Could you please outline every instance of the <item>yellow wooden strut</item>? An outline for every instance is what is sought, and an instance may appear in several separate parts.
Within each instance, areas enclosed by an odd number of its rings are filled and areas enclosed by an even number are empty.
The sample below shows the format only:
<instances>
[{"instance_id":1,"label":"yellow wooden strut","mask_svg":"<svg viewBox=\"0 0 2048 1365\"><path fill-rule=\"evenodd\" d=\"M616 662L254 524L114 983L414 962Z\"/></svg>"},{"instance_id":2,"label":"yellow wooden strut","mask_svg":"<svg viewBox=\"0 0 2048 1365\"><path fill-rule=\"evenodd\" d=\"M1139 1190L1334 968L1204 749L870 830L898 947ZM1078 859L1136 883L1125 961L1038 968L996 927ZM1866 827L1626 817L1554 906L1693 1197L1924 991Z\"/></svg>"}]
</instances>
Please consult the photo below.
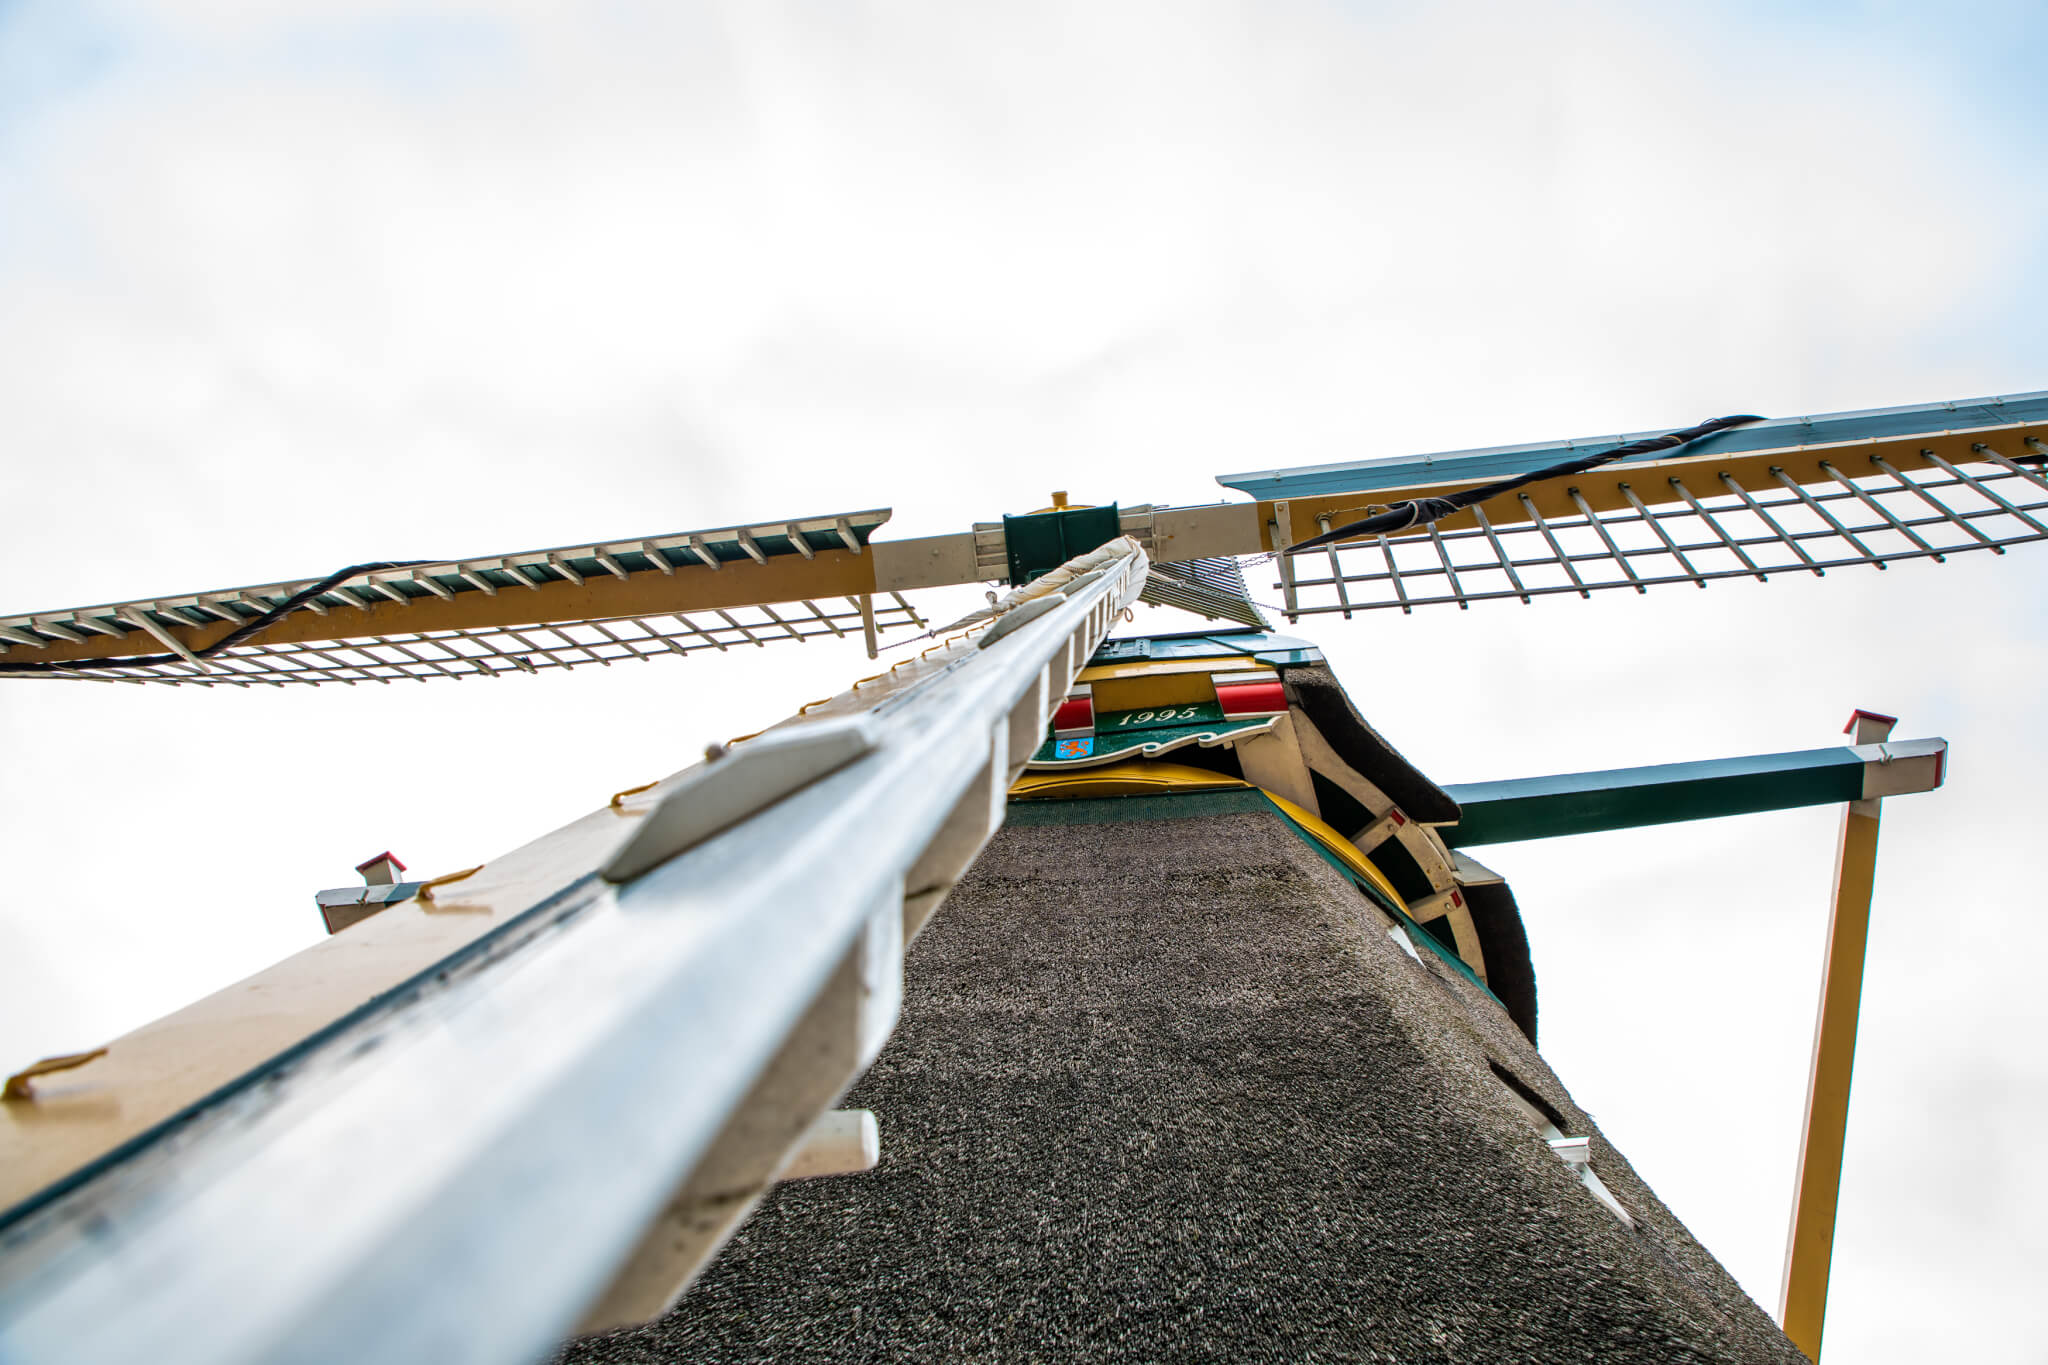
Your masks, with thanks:
<instances>
[{"instance_id":1,"label":"yellow wooden strut","mask_svg":"<svg viewBox=\"0 0 2048 1365\"><path fill-rule=\"evenodd\" d=\"M1794 1193L1780 1319L1785 1334L1815 1363L1820 1358L1874 879L1881 801L1868 799L1848 803L1843 816L1798 1175ZM1891 718L1858 711L1849 723L1857 744L1882 743L1895 723Z\"/></svg>"}]
</instances>

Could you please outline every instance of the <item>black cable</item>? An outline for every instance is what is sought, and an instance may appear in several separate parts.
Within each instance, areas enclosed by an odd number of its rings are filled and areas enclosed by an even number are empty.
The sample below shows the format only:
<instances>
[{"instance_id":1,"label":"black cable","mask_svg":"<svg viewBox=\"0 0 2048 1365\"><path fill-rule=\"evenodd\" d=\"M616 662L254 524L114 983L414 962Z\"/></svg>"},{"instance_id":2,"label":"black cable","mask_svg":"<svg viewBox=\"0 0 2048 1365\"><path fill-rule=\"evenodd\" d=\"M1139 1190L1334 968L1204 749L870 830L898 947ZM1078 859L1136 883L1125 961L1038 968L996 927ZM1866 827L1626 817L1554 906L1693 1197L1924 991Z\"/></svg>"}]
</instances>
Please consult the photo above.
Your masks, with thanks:
<instances>
[{"instance_id":1,"label":"black cable","mask_svg":"<svg viewBox=\"0 0 2048 1365\"><path fill-rule=\"evenodd\" d=\"M1388 534L1431 524L1455 512L1537 481L1578 474L1631 455L1674 450L1712 433L1766 419L1752 414L1717 418L1674 433L1631 442L1603 452L1490 483L1444 497L1432 497L1400 502L1364 519L1318 535L1287 548L1284 553L1291 555L1355 536Z\"/></svg>"},{"instance_id":2,"label":"black cable","mask_svg":"<svg viewBox=\"0 0 2048 1365\"><path fill-rule=\"evenodd\" d=\"M273 625L302 605L350 578L365 573L412 567L439 561L369 562L346 567L293 594L283 603L255 617L212 644L192 651L194 657L205 659L239 644ZM188 661L181 655L168 653L103 659L83 659L66 662L0 662L0 674L58 674L160 666Z\"/></svg>"}]
</instances>

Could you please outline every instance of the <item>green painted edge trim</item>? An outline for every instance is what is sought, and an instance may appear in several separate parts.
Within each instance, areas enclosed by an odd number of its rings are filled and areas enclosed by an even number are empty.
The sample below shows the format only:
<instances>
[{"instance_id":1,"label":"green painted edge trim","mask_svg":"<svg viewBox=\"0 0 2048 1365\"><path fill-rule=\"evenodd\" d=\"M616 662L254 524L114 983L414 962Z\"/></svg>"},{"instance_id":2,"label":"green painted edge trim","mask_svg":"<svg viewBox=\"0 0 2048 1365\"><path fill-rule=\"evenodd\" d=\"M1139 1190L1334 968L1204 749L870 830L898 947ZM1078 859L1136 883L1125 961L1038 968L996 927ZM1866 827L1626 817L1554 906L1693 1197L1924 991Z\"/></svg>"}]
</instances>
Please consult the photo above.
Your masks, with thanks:
<instances>
[{"instance_id":1,"label":"green painted edge trim","mask_svg":"<svg viewBox=\"0 0 2048 1365\"><path fill-rule=\"evenodd\" d=\"M1229 719L1218 700L1162 706L1128 708L1100 713L1095 716L1095 736L1099 742L1107 731L1120 735L1139 735L1156 730L1208 726L1223 723ZM1132 718L1149 714L1153 718L1141 721L1126 719L1119 721L1119 717ZM1180 714L1191 711L1195 713L1191 715ZM1200 676L1183 674L1174 676Z\"/></svg>"},{"instance_id":2,"label":"green painted edge trim","mask_svg":"<svg viewBox=\"0 0 2048 1365\"><path fill-rule=\"evenodd\" d=\"M1107 743L1100 731L1095 735L1096 745L1088 757L1062 760L1054 757L1059 741L1056 736L1047 738L1029 761L1034 764L1081 768L1099 766L1128 757L1150 757L1164 754L1207 739L1218 743L1253 730L1271 727L1273 716L1198 722L1118 731Z\"/></svg>"}]
</instances>

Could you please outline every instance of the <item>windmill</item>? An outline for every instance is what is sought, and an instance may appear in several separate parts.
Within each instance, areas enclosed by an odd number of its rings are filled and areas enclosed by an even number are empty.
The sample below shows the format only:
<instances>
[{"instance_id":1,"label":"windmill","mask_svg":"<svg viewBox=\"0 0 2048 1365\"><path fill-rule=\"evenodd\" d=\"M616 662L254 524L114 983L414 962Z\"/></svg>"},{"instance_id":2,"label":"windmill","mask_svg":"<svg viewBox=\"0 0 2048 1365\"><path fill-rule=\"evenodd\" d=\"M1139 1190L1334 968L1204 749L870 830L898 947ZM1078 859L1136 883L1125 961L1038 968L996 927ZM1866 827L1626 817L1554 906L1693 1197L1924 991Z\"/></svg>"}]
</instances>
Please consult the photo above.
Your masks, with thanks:
<instances>
[{"instance_id":1,"label":"windmill","mask_svg":"<svg viewBox=\"0 0 2048 1365\"><path fill-rule=\"evenodd\" d=\"M1786 1327L1816 1355L1854 999L1877 799L1939 785L1941 742L1892 742L1885 718L1862 716L1840 749L1443 790L1412 769L1352 707L1307 640L1273 634L1244 586L1242 563L1270 569L1290 620L1867 568L2048 538L2048 394L2010 398L1225 477L1253 500L1200 507L1051 507L942 537L878 539L884 510L793 519L442 563L355 565L322 578L0 619L0 674L183 686L287 686L475 679L838 636L917 645L837 696L485 867L322 893L332 939L259 978L264 1008L231 991L99 1050L41 1061L10 1078L0 1261L0 1341L36 1358L538 1355L567 1330L643 1319L668 1304L779 1178L871 1162L875 1136L856 1111L826 1111L879 1054L903 1000L902 945L931 921L929 983L912 960L911 999L1000 952L1044 949L1005 909L1082 846L1091 886L1138 867L1162 885L1206 848L1275 868L1342 940L1295 933L1288 970L1342 955L1345 1000L1392 1001L1383 1028L1421 1051L1377 1060L1352 1087L1443 1122L1376 1134L1422 1173L1475 1172L1472 1198L1519 1197L1608 1253L1585 1284L1638 1305L1626 1320L1580 1319L1584 1344L1744 1357L1788 1348L1602 1140L1534 1053L1534 989L1511 893L1464 850L1495 840L1809 802L1848 808ZM1406 1208L1426 1252L1376 1243L1390 1228L1344 1223L1369 1249L1273 1295L1344 1283L1347 1311L1313 1329L1382 1346L1500 1355L1503 1316L1459 1319L1446 1304L1490 1302L1468 1279L1545 1261L1544 1245L1475 1246L1451 1196ZM895 1197L876 1175L785 1185L668 1327L737 1348L760 1323L821 1349L846 1342L776 1251L847 1243L821 1209ZM910 1009L902 1042L871 1074L886 1134L946 1102L941 1043ZM1137 599L1181 605L1229 623L1182 638L1108 639L1119 612ZM917 592L987 581L1012 588L976 618L931 630ZM1157 1202L1102 1189L1089 1234L1142 1268L1114 1229L1167 1216ZM875 1331L892 1331L886 1288L839 1282ZM952 1210L972 1223L1016 1198L1014 1172ZM1238 1236L1223 1264L1256 1268L1300 1249ZM1145 859L1110 852L1101 829L1151 824ZM1040 1011L1102 1015L1050 978ZM1018 1116L983 1112L971 1129L986 1140L1018 1131ZM1192 1139L1133 1109L1157 1151ZM931 1148L926 1172L972 1168L971 1155ZM1087 1283L1043 1246L1045 1283ZM1421 1073L1458 1082L1421 1095L1393 1081ZM1154 1302L1138 1333L1189 1320ZM773 1315L736 1311L783 1289Z\"/></svg>"}]
</instances>

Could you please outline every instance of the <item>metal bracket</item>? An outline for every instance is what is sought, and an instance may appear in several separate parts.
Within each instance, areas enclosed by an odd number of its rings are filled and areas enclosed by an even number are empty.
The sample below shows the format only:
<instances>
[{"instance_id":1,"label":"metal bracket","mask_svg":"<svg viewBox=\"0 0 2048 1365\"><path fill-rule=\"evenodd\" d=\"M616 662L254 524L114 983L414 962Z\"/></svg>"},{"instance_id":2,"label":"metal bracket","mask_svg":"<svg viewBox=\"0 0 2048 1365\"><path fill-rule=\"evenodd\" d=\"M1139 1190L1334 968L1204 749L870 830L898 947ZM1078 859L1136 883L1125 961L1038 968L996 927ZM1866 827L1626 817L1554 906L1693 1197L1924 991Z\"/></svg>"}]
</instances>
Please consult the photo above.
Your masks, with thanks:
<instances>
[{"instance_id":1,"label":"metal bracket","mask_svg":"<svg viewBox=\"0 0 2048 1365\"><path fill-rule=\"evenodd\" d=\"M859 717L837 717L771 730L739 744L721 756L689 772L645 817L599 873L609 883L626 883L872 751L876 742L866 721Z\"/></svg>"}]
</instances>

